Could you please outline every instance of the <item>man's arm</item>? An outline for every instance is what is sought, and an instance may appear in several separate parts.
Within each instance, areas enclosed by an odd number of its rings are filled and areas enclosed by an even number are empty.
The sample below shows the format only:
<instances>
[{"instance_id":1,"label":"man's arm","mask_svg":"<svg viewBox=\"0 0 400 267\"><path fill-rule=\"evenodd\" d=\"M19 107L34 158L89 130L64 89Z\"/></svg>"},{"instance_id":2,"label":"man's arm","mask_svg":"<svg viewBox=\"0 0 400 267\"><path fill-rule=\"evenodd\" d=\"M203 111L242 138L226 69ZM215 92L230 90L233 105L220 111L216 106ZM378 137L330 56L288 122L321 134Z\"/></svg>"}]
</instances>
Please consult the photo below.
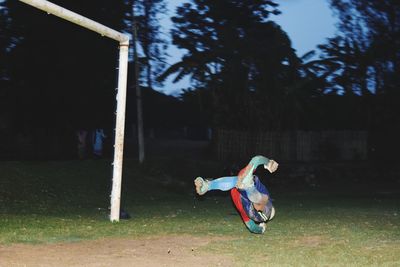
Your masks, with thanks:
<instances>
[{"instance_id":1,"label":"man's arm","mask_svg":"<svg viewBox=\"0 0 400 267\"><path fill-rule=\"evenodd\" d=\"M276 171L279 165L277 162L272 159L269 159L263 156L259 155L258 155L254 157L253 157L250 162L251 163L248 163L252 165L253 173L259 165L264 165L264 168L267 169L272 173Z\"/></svg>"},{"instance_id":2,"label":"man's arm","mask_svg":"<svg viewBox=\"0 0 400 267\"><path fill-rule=\"evenodd\" d=\"M249 164L251 164L256 168L260 165L264 165L268 164L270 160L267 158L263 156L259 155L256 155L258 156L254 156L250 161Z\"/></svg>"},{"instance_id":3,"label":"man's arm","mask_svg":"<svg viewBox=\"0 0 400 267\"><path fill-rule=\"evenodd\" d=\"M249 220L249 221L245 223L250 232L257 234L263 234L265 232L266 228L266 224L264 223L256 224L253 220Z\"/></svg>"}]
</instances>

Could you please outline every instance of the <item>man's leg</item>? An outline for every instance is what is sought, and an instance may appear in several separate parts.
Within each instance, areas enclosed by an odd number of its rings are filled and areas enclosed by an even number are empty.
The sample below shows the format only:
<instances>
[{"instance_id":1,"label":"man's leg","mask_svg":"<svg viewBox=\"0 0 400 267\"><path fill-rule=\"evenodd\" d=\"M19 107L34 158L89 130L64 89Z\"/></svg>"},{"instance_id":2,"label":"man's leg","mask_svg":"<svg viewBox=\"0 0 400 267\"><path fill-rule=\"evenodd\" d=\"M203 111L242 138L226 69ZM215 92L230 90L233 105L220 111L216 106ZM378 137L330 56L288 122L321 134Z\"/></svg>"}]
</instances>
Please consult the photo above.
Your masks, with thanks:
<instances>
[{"instance_id":1,"label":"man's leg","mask_svg":"<svg viewBox=\"0 0 400 267\"><path fill-rule=\"evenodd\" d=\"M211 190L216 190L227 191L235 187L235 186L237 182L237 176L228 176L212 180L206 179L208 180L205 180L201 177L197 177L194 181L196 192L200 195L202 195Z\"/></svg>"}]
</instances>

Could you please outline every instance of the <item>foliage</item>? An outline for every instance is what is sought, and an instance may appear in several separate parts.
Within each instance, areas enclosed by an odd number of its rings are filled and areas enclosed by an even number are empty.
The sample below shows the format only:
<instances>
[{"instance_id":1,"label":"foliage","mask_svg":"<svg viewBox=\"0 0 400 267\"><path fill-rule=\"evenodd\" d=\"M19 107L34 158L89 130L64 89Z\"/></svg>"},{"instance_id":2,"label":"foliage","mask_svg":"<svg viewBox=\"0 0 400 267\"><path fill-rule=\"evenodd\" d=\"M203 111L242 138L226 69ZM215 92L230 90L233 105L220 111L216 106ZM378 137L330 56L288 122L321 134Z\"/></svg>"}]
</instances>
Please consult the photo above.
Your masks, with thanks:
<instances>
[{"instance_id":1,"label":"foliage","mask_svg":"<svg viewBox=\"0 0 400 267\"><path fill-rule=\"evenodd\" d=\"M331 0L331 5L339 18L339 33L336 37L329 39L327 44L321 45L322 57L325 61L325 66L330 69L322 71L327 77L330 84L329 89L335 93L355 94L362 95L373 93L379 94L386 93L392 93L398 90L400 82L398 76L399 70L400 57L398 52L400 48L399 36L400 32L400 7L399 2L394 0L374 1L346 0Z\"/></svg>"},{"instance_id":2,"label":"foliage","mask_svg":"<svg viewBox=\"0 0 400 267\"><path fill-rule=\"evenodd\" d=\"M368 67L364 61L365 57L359 46L342 37L338 36L332 38L328 38L328 43L318 46L321 52L320 59L313 62L313 65L318 67L317 76L325 78L325 87L323 91L325 93L332 94L351 95L355 94L360 95L367 95L371 93L369 89L368 80Z\"/></svg>"},{"instance_id":3,"label":"foliage","mask_svg":"<svg viewBox=\"0 0 400 267\"><path fill-rule=\"evenodd\" d=\"M165 40L159 24L159 16L165 12L165 0L76 1L53 1L120 31L131 32L133 15L138 25L142 71L142 84L152 88L156 76L162 81L173 74L176 82L188 75L192 80L191 87L184 90L179 100L147 92L155 100L144 104L145 127L175 127L181 129L185 126L202 127L224 127L245 130L373 129L388 130L396 128L399 122L397 101L399 97L399 1L387 0L379 1L331 0L331 6L340 19L338 34L319 46L319 51L312 51L298 58L285 31L271 19L279 13L277 1L257 0L194 0L180 5L172 19L174 24L171 32L174 44L185 52L184 57L159 75L165 59ZM0 1L0 110L1 150L4 155L18 150L14 146L36 143L33 150L44 151L39 148L54 143L46 137L55 136L64 143L64 147L73 147L74 130L78 128L104 127L111 130L114 121L117 53L117 43L44 13L17 1ZM128 92L128 123L135 120L135 96Z\"/></svg>"},{"instance_id":4,"label":"foliage","mask_svg":"<svg viewBox=\"0 0 400 267\"><path fill-rule=\"evenodd\" d=\"M268 20L270 16L280 14L274 1L205 1L195 0L180 6L177 10L177 15L173 17L174 27L172 31L173 43L186 52L181 61L174 64L162 75L160 80L176 73L175 82L189 75L194 83L195 89L203 90L207 87L211 92L211 99L207 100L212 103L213 124L218 126L246 128L258 127L272 129L278 129L287 127L288 117L298 110L287 110L293 103L295 83L300 79L298 72L299 61L292 48L290 40L284 31L275 23Z\"/></svg>"},{"instance_id":5,"label":"foliage","mask_svg":"<svg viewBox=\"0 0 400 267\"><path fill-rule=\"evenodd\" d=\"M143 56L140 63L143 65L142 69L144 71L146 87L153 88L153 82L157 83L156 78L163 71L165 64L166 50L168 46L160 26L160 15L165 14L166 12L166 4L164 0L132 0L132 16L137 24L137 34L138 42L142 48ZM133 27L133 20L131 27Z\"/></svg>"}]
</instances>

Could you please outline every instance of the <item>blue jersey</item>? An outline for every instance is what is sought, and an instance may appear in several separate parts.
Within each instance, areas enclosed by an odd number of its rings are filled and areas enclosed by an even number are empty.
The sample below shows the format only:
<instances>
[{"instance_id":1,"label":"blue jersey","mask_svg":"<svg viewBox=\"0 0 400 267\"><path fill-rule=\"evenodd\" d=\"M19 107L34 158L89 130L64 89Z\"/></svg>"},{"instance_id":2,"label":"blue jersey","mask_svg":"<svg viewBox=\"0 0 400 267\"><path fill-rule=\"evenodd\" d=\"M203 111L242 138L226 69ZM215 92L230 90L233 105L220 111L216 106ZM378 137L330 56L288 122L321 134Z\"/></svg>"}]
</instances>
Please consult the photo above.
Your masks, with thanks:
<instances>
[{"instance_id":1,"label":"blue jersey","mask_svg":"<svg viewBox=\"0 0 400 267\"><path fill-rule=\"evenodd\" d=\"M238 192L240 193L241 202L242 206L248 217L256 222L263 222L264 220L260 215L256 209L254 208L253 204L249 199L245 190L240 190L239 188ZM268 217L271 215L272 206L272 201L270 197L270 195L267 189L260 181L258 177L254 175L254 184L256 188L259 192L268 196L268 200L267 204L262 212Z\"/></svg>"}]
</instances>

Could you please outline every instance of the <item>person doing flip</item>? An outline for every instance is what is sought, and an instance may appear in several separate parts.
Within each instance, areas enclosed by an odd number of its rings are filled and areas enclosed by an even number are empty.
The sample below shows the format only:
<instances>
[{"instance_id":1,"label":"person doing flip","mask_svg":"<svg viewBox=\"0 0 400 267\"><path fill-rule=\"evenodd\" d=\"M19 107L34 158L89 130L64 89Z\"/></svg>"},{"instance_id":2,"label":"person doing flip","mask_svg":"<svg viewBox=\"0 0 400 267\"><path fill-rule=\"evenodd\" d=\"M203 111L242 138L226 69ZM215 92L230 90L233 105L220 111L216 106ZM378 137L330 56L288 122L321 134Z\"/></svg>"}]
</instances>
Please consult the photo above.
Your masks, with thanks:
<instances>
[{"instance_id":1,"label":"person doing flip","mask_svg":"<svg viewBox=\"0 0 400 267\"><path fill-rule=\"evenodd\" d=\"M275 214L275 210L268 190L254 173L258 166L262 165L271 173L275 172L279 165L277 162L260 155L257 155L251 159L247 166L240 171L237 176L228 176L215 179L204 179L201 177L197 177L194 181L196 191L198 195L203 195L212 190L230 191L233 202L241 217L244 223L250 232L258 234L263 234L266 229L266 223L274 218Z\"/></svg>"}]
</instances>

